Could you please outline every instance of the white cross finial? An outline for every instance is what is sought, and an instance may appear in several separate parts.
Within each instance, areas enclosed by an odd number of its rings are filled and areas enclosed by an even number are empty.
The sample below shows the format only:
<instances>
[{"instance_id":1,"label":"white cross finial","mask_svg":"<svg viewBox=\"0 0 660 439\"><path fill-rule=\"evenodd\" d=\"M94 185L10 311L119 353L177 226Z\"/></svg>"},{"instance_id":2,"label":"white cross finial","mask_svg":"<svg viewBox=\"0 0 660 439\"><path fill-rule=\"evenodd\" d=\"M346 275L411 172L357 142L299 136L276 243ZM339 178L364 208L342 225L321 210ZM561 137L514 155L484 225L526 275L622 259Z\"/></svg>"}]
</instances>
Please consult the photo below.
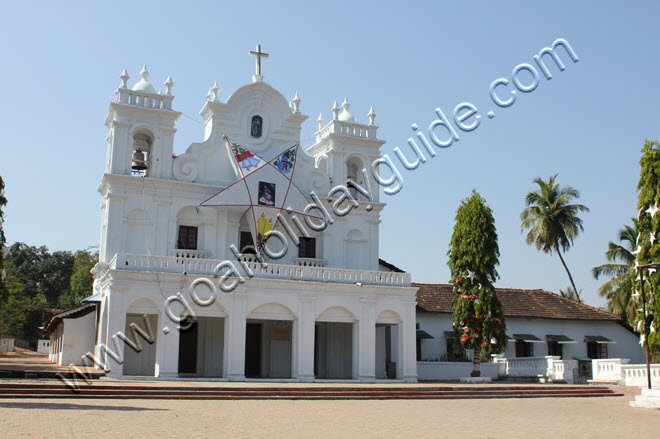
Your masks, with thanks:
<instances>
[{"instance_id":1,"label":"white cross finial","mask_svg":"<svg viewBox=\"0 0 660 439\"><path fill-rule=\"evenodd\" d=\"M260 44L257 44L256 49L256 51L251 51L250 50L249 55L257 57L256 58L256 76L261 76L261 58L268 58L269 54L261 52L261 48Z\"/></svg>"}]
</instances>

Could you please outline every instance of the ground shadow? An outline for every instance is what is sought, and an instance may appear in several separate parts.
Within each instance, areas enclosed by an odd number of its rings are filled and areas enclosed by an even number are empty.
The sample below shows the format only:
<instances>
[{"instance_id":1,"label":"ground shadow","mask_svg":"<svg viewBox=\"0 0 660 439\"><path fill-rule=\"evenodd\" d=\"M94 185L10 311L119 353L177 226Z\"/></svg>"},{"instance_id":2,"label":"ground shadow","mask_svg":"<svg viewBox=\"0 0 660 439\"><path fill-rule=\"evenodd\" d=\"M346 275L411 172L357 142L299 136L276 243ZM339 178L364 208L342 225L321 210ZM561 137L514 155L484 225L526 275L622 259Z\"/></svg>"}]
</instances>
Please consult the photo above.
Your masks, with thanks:
<instances>
[{"instance_id":1,"label":"ground shadow","mask_svg":"<svg viewBox=\"0 0 660 439\"><path fill-rule=\"evenodd\" d=\"M165 411L169 409L152 408L138 407L122 406L90 405L65 403L27 402L0 402L0 408L36 409L59 410L99 410L122 411Z\"/></svg>"}]
</instances>

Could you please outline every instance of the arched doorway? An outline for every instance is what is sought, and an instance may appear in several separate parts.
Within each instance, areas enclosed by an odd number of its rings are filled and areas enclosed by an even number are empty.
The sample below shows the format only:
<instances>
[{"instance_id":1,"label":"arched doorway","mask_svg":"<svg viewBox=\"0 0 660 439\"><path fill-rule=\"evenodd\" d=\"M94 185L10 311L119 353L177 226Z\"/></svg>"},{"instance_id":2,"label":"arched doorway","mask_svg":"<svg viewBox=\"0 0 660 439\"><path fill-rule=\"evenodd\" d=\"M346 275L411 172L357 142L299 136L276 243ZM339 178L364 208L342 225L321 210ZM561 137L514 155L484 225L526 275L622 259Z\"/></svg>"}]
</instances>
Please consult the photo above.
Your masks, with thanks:
<instances>
[{"instance_id":1,"label":"arched doorway","mask_svg":"<svg viewBox=\"0 0 660 439\"><path fill-rule=\"evenodd\" d=\"M323 379L352 379L355 375L354 359L358 356L354 355L355 345L356 318L350 311L342 307L331 307L317 317L315 326L314 363L314 373L316 378Z\"/></svg>"},{"instance_id":2,"label":"arched doorway","mask_svg":"<svg viewBox=\"0 0 660 439\"><path fill-rule=\"evenodd\" d=\"M246 322L245 373L246 378L291 378L293 373L293 367L294 328L296 317L287 307L276 303L268 303L255 308L247 317Z\"/></svg>"},{"instance_id":3,"label":"arched doorway","mask_svg":"<svg viewBox=\"0 0 660 439\"><path fill-rule=\"evenodd\" d=\"M376 321L376 348L375 369L376 379L395 379L401 377L401 365L399 361L401 349L401 319L398 313L388 310L380 313Z\"/></svg>"},{"instance_id":4,"label":"arched doorway","mask_svg":"<svg viewBox=\"0 0 660 439\"><path fill-rule=\"evenodd\" d=\"M125 339L123 345L123 375L151 376L155 376L156 352L156 343L158 319L159 312L156 304L150 300L146 299L139 299L131 304L127 310L125 332L124 331Z\"/></svg>"},{"instance_id":5,"label":"arched doorway","mask_svg":"<svg viewBox=\"0 0 660 439\"><path fill-rule=\"evenodd\" d=\"M212 306L208 307L193 306L194 317L189 320L182 322L179 337L179 357L178 372L180 377L199 377L218 378L224 376L225 364L225 329L227 313L216 301Z\"/></svg>"}]
</instances>

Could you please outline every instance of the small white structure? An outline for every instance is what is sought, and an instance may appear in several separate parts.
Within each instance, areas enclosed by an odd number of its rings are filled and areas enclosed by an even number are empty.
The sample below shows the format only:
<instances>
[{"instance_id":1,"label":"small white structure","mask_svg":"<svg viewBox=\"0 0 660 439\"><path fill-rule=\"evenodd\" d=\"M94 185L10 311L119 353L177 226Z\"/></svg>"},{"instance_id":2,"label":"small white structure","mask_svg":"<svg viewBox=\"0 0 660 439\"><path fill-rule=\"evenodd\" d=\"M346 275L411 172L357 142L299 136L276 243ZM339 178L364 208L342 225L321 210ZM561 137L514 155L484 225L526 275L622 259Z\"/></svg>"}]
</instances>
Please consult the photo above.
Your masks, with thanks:
<instances>
[{"instance_id":1,"label":"small white structure","mask_svg":"<svg viewBox=\"0 0 660 439\"><path fill-rule=\"evenodd\" d=\"M14 343L15 339L11 338L2 338L0 341L0 352L13 352L14 350Z\"/></svg>"},{"instance_id":2,"label":"small white structure","mask_svg":"<svg viewBox=\"0 0 660 439\"><path fill-rule=\"evenodd\" d=\"M49 335L49 357L52 362L61 365L87 366L92 362L83 360L86 354L94 352L96 321L97 323L97 305L92 302L54 316L48 321L44 328L45 333Z\"/></svg>"},{"instance_id":3,"label":"small white structure","mask_svg":"<svg viewBox=\"0 0 660 439\"><path fill-rule=\"evenodd\" d=\"M270 239L264 265L248 250L252 242L245 207L200 207L200 203L242 178L223 135L267 161L300 142L300 131L307 117L301 113L298 93L290 101L264 81L259 67L251 82L237 90L223 103L217 82L210 89L199 115L204 119L204 141L190 145L185 154L174 155L175 124L181 113L173 110L172 79L167 77L164 94L155 92L145 65L139 81L130 89L125 70L105 122L108 128L106 168L100 184L102 222L99 264L93 269L94 292L100 303L100 318L95 348L96 365L107 370L110 377L136 375L167 378L213 378L239 381L265 378L310 381L317 379L349 379L370 382L382 377L416 382L415 339L415 292L409 275L380 267L378 253L380 213L384 207L371 168L384 142L378 138L372 109L365 125L350 113L348 100L332 108L333 117L326 123L321 115L313 146L298 153L292 182L312 202L308 207L325 219L320 222L285 215L272 229L285 239ZM54 357L67 350L66 340L56 346Z\"/></svg>"},{"instance_id":4,"label":"small white structure","mask_svg":"<svg viewBox=\"0 0 660 439\"><path fill-rule=\"evenodd\" d=\"M46 354L50 354L50 339L41 339L39 340L38 341L37 352L39 353Z\"/></svg>"},{"instance_id":5,"label":"small white structure","mask_svg":"<svg viewBox=\"0 0 660 439\"><path fill-rule=\"evenodd\" d=\"M536 378L549 381L584 382L591 378L592 360L614 358L626 358L635 363L644 363L644 354L639 344L637 335L617 316L543 290L499 289L495 290L503 306L509 342L505 352L493 361L500 366L495 374L499 376ZM419 288L417 295L418 305L417 317L418 331L418 368L421 379L449 379L447 371L439 372L441 366L432 364L467 357L472 353L455 352L453 344L452 286L443 284L412 284ZM494 373L488 369L482 364L482 370L486 375Z\"/></svg>"}]
</instances>

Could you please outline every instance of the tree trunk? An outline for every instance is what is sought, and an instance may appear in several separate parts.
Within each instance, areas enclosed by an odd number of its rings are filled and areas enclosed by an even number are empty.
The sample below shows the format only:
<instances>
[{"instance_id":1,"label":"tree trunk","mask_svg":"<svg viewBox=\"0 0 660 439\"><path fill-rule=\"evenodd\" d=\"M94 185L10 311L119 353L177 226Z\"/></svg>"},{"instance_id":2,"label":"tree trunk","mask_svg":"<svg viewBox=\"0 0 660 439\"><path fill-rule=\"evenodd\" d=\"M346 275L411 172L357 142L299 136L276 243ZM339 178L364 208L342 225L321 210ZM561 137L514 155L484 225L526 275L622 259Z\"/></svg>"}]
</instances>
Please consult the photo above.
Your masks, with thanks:
<instances>
[{"instance_id":1,"label":"tree trunk","mask_svg":"<svg viewBox=\"0 0 660 439\"><path fill-rule=\"evenodd\" d=\"M582 302L577 289L575 285L571 274L566 264L558 247L556 247L556 250L559 257L568 275L571 284L578 302L582 303Z\"/></svg>"},{"instance_id":2,"label":"tree trunk","mask_svg":"<svg viewBox=\"0 0 660 439\"><path fill-rule=\"evenodd\" d=\"M473 350L473 370L471 373L471 377L480 377L481 375L481 348L476 346Z\"/></svg>"}]
</instances>

